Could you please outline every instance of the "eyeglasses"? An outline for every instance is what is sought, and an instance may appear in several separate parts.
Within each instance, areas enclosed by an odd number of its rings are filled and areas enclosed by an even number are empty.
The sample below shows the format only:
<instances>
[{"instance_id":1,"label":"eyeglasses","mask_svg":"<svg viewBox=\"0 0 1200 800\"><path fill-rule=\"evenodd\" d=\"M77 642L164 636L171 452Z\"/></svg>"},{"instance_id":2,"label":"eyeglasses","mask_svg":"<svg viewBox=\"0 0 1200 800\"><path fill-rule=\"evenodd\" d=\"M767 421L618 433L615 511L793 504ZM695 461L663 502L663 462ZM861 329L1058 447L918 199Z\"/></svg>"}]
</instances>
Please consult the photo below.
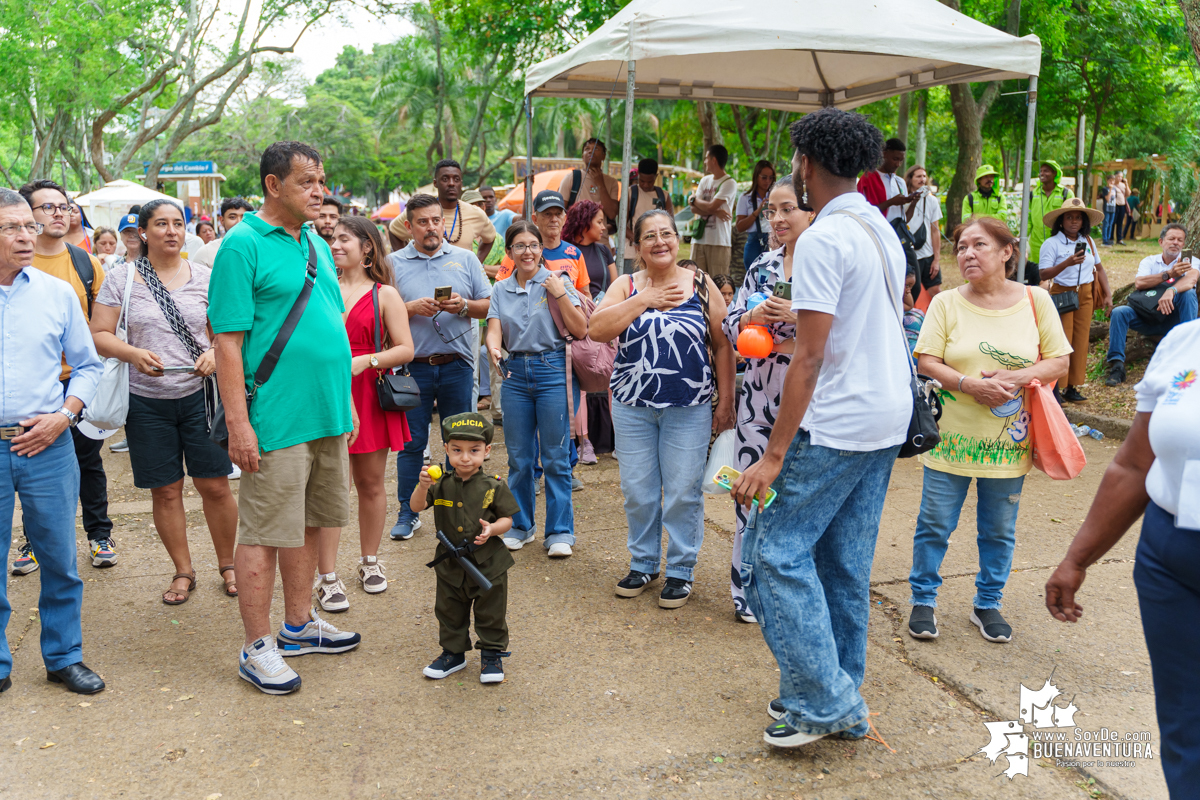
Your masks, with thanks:
<instances>
[{"instance_id":1,"label":"eyeglasses","mask_svg":"<svg viewBox=\"0 0 1200 800\"><path fill-rule=\"evenodd\" d=\"M763 212L765 217L769 220L771 220L777 215L790 215L800 209L798 206L787 205L777 209L767 209Z\"/></svg>"},{"instance_id":2,"label":"eyeglasses","mask_svg":"<svg viewBox=\"0 0 1200 800\"><path fill-rule=\"evenodd\" d=\"M514 255L521 255L527 252L537 253L542 249L542 245L539 243L522 244L513 244L510 249Z\"/></svg>"},{"instance_id":3,"label":"eyeglasses","mask_svg":"<svg viewBox=\"0 0 1200 800\"><path fill-rule=\"evenodd\" d=\"M33 207L34 209L39 210L48 216L53 216L56 211L64 215L69 213L71 207L67 204L55 204L47 203Z\"/></svg>"},{"instance_id":4,"label":"eyeglasses","mask_svg":"<svg viewBox=\"0 0 1200 800\"><path fill-rule=\"evenodd\" d=\"M444 343L448 344L465 335L471 331L470 325L468 325L466 330L462 333L452 337L448 338L444 335L443 331L438 323L437 318L443 311L438 311L431 319L433 325L438 336Z\"/></svg>"},{"instance_id":5,"label":"eyeglasses","mask_svg":"<svg viewBox=\"0 0 1200 800\"><path fill-rule=\"evenodd\" d=\"M647 233L639 239L639 243L643 245L651 245L660 240L665 244L668 244L676 239L677 234L669 230L663 230L665 231Z\"/></svg>"},{"instance_id":6,"label":"eyeglasses","mask_svg":"<svg viewBox=\"0 0 1200 800\"><path fill-rule=\"evenodd\" d=\"M28 223L23 225L12 225L0 226L0 235L7 236L15 236L21 231L36 236L42 233L44 226L39 223Z\"/></svg>"}]
</instances>

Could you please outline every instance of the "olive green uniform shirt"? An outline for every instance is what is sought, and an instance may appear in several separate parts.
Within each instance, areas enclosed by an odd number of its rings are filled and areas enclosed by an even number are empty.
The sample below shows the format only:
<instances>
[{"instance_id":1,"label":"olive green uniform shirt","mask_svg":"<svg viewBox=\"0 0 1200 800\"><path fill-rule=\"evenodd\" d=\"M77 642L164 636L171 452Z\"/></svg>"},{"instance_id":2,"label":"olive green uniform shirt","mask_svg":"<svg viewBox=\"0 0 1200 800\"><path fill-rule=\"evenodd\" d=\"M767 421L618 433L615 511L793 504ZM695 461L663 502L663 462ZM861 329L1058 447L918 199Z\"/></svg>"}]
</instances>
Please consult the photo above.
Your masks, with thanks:
<instances>
[{"instance_id":1,"label":"olive green uniform shirt","mask_svg":"<svg viewBox=\"0 0 1200 800\"><path fill-rule=\"evenodd\" d=\"M427 504L433 507L436 530L442 531L451 542L458 546L465 537L472 543L482 530L479 520L484 519L490 523L517 514L519 507L506 482L496 476L486 475L481 471L464 481L451 469L434 483L427 493ZM498 535L490 538L470 555L483 575L493 581L504 574L516 563ZM466 575L453 558L447 558L434 566L438 579L456 587L462 586ZM446 551L444 545L438 544L436 556L442 556Z\"/></svg>"}]
</instances>

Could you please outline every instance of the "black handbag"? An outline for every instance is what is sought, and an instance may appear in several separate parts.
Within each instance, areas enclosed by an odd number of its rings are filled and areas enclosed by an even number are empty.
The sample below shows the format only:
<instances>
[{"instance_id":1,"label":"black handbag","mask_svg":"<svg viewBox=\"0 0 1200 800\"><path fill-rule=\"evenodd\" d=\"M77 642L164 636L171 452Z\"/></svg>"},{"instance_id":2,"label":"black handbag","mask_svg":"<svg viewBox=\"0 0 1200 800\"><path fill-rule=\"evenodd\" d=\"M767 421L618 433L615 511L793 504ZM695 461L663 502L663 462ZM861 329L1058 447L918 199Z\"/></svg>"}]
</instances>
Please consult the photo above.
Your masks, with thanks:
<instances>
[{"instance_id":1,"label":"black handbag","mask_svg":"<svg viewBox=\"0 0 1200 800\"><path fill-rule=\"evenodd\" d=\"M908 350L907 338L904 332L902 311L896 304L896 294L893 289L888 271L886 258L881 244L875 233L861 217L847 210L840 210L832 213L849 216L857 221L869 235L876 247L881 259L888 296L896 312L905 356L911 371L910 385L912 396L913 409L905 439L898 454L900 458L909 458L933 450L941 440L938 424L942 410L936 391L941 388L941 384L925 375L918 374L913 360Z\"/></svg>"},{"instance_id":2,"label":"black handbag","mask_svg":"<svg viewBox=\"0 0 1200 800\"><path fill-rule=\"evenodd\" d=\"M420 390L416 380L408 373L407 367L401 366L399 375L390 370L378 369L376 387L381 408L386 412L404 412L412 409L421 404ZM374 334L375 352L381 352L381 318L378 299L378 284L374 284L371 291L375 318Z\"/></svg>"},{"instance_id":3,"label":"black handbag","mask_svg":"<svg viewBox=\"0 0 1200 800\"><path fill-rule=\"evenodd\" d=\"M1077 289L1063 292L1051 294L1051 299L1057 311L1060 315L1072 312L1078 310L1080 306L1079 297ZM1082 274L1082 263L1077 268L1077 283Z\"/></svg>"},{"instance_id":4,"label":"black handbag","mask_svg":"<svg viewBox=\"0 0 1200 800\"><path fill-rule=\"evenodd\" d=\"M317 275L317 258L315 249L309 239L308 244L308 261L304 286L274 340L255 373L253 386L246 394L246 403L248 419L251 404L259 388L270 378L283 350L293 333L308 303ZM229 436L223 403L218 398L209 426L209 439L227 451Z\"/></svg>"},{"instance_id":5,"label":"black handbag","mask_svg":"<svg viewBox=\"0 0 1200 800\"><path fill-rule=\"evenodd\" d=\"M1126 304L1131 307L1142 320L1151 324L1162 324L1167 322L1169 316L1162 313L1158 308L1158 303L1166 289L1174 288L1178 279L1173 277L1152 288L1134 291L1127 297Z\"/></svg>"}]
</instances>

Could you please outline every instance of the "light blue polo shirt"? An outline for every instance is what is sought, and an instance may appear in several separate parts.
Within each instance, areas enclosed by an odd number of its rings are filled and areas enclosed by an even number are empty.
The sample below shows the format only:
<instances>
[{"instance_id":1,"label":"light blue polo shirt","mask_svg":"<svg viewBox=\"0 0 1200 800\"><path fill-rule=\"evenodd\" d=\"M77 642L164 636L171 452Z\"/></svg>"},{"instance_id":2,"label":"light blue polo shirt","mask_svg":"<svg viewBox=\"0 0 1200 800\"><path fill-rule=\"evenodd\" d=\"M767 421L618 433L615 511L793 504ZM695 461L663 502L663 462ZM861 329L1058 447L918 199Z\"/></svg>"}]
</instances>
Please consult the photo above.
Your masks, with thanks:
<instances>
[{"instance_id":1,"label":"light blue polo shirt","mask_svg":"<svg viewBox=\"0 0 1200 800\"><path fill-rule=\"evenodd\" d=\"M411 244L387 257L393 270L395 285L405 302L421 298L433 298L435 288L448 285L463 298L474 301L492 296L492 287L480 262L473 252L444 243L439 251L428 257ZM440 337L432 318L418 315L409 317L409 324L414 343L416 357L455 353L466 359L472 359L473 339L470 333L472 325L478 324L475 320L460 317L453 313L441 312L435 317L441 332Z\"/></svg>"},{"instance_id":2,"label":"light blue polo shirt","mask_svg":"<svg viewBox=\"0 0 1200 800\"><path fill-rule=\"evenodd\" d=\"M501 324L504 348L509 352L539 353L563 348L565 341L558 331L548 306L548 302L557 302L545 291L544 282L552 273L543 266L526 283L525 287L519 286L516 272L495 284L487 319L498 319ZM565 279L563 283L574 306L580 306L580 301L573 287Z\"/></svg>"}]
</instances>

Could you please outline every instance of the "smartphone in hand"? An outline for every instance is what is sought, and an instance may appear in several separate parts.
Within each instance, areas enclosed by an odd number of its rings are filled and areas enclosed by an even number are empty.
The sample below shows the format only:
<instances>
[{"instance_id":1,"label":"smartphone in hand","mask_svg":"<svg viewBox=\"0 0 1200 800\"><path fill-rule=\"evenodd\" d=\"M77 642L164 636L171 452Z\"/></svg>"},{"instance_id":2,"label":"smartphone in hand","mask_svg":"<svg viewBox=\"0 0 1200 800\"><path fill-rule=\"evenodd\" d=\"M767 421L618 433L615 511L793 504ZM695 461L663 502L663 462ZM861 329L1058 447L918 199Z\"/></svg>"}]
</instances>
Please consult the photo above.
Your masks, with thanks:
<instances>
[{"instance_id":1,"label":"smartphone in hand","mask_svg":"<svg viewBox=\"0 0 1200 800\"><path fill-rule=\"evenodd\" d=\"M774 287L773 294L775 296L790 301L792 298L792 284L788 281L777 281Z\"/></svg>"},{"instance_id":2,"label":"smartphone in hand","mask_svg":"<svg viewBox=\"0 0 1200 800\"><path fill-rule=\"evenodd\" d=\"M434 300L440 302L450 300L452 295L452 286L442 286L440 287L436 287L434 291Z\"/></svg>"},{"instance_id":3,"label":"smartphone in hand","mask_svg":"<svg viewBox=\"0 0 1200 800\"><path fill-rule=\"evenodd\" d=\"M1075 245L1075 255L1078 256L1084 254L1087 246L1086 242L1077 242Z\"/></svg>"}]
</instances>

